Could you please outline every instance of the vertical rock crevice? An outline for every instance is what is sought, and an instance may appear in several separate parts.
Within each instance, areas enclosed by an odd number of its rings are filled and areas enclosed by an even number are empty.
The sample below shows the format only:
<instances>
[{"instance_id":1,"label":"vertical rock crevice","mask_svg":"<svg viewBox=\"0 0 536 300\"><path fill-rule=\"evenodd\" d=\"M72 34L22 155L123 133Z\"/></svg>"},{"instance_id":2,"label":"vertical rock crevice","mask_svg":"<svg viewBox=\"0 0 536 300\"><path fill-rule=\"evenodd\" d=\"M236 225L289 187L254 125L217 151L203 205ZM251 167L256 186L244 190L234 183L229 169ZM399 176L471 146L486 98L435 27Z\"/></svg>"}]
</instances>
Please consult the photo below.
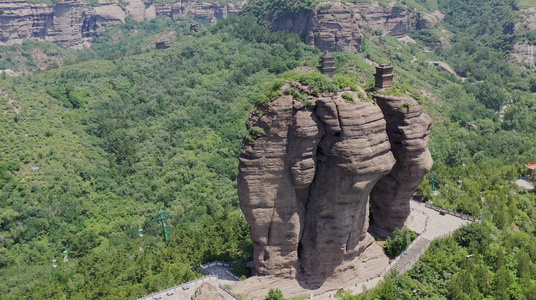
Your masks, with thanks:
<instances>
[{"instance_id":1,"label":"vertical rock crevice","mask_svg":"<svg viewBox=\"0 0 536 300\"><path fill-rule=\"evenodd\" d=\"M396 163L390 173L380 179L372 191L370 201L373 220L369 231L374 235L381 238L391 235L395 228L402 228L410 212L409 201L426 174L430 171L433 161L427 146L429 141L431 121L430 117L422 112L422 108L414 98L375 95L378 104L387 121L386 129L392 146L391 150L396 160Z\"/></svg>"}]
</instances>

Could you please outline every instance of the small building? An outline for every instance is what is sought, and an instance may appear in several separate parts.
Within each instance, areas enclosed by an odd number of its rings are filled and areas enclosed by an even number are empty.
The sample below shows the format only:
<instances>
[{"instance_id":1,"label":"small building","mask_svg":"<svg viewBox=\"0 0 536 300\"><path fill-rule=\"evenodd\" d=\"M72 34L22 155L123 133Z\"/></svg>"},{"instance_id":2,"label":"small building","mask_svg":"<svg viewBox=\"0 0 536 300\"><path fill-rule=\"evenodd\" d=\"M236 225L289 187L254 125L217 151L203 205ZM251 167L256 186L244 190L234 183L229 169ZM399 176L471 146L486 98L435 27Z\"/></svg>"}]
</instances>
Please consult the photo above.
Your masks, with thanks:
<instances>
[{"instance_id":1,"label":"small building","mask_svg":"<svg viewBox=\"0 0 536 300\"><path fill-rule=\"evenodd\" d=\"M33 166L32 169L33 173L34 172L40 171L40 167L36 166Z\"/></svg>"},{"instance_id":2,"label":"small building","mask_svg":"<svg viewBox=\"0 0 536 300\"><path fill-rule=\"evenodd\" d=\"M320 57L320 67L319 69L322 74L326 75L331 78L333 78L334 73L336 69L335 64L335 57L327 51Z\"/></svg>"},{"instance_id":3,"label":"small building","mask_svg":"<svg viewBox=\"0 0 536 300\"><path fill-rule=\"evenodd\" d=\"M381 64L376 67L375 81L375 85L376 89L389 89L393 87L393 76L394 78L393 72L394 66L391 64Z\"/></svg>"},{"instance_id":4,"label":"small building","mask_svg":"<svg viewBox=\"0 0 536 300\"><path fill-rule=\"evenodd\" d=\"M170 47L170 42L168 41L162 41L164 42L160 42L156 44L156 49L166 49Z\"/></svg>"}]
</instances>

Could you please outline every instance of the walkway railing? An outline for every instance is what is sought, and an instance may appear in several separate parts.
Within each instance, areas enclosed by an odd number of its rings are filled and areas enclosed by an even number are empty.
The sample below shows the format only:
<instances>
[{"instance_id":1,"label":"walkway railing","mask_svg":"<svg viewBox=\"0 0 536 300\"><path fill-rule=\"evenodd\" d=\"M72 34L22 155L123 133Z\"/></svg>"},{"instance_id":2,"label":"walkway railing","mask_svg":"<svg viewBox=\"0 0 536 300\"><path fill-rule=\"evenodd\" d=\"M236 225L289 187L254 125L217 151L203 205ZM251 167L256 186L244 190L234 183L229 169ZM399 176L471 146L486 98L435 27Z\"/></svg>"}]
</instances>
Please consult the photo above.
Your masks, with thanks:
<instances>
[{"instance_id":1,"label":"walkway railing","mask_svg":"<svg viewBox=\"0 0 536 300\"><path fill-rule=\"evenodd\" d=\"M216 275L209 275L197 279L192 281L187 282L174 287L163 290L143 297L141 298L136 298L139 300L160 299L164 296L168 296L173 295L176 291L177 289L182 290L180 289L185 290L190 288L190 285L195 285L206 282L212 280L216 280L218 279Z\"/></svg>"},{"instance_id":2,"label":"walkway railing","mask_svg":"<svg viewBox=\"0 0 536 300\"><path fill-rule=\"evenodd\" d=\"M173 287L136 299L141 300L147 300L160 299L164 296L168 296L173 295L177 290L184 290L189 289L191 285L195 285L206 282L212 280L217 280L219 279L217 275L209 271L208 268L215 267L222 267L231 268L239 261L233 262L229 262L213 261L200 266L200 272L205 276L192 281L187 282L174 287ZM235 299L240 300L242 299L236 295L226 288L220 284L219 287L228 294ZM240 278L233 274L228 270L224 271L229 275L234 278L238 281L240 281Z\"/></svg>"},{"instance_id":3,"label":"walkway railing","mask_svg":"<svg viewBox=\"0 0 536 300\"><path fill-rule=\"evenodd\" d=\"M409 245L407 249L393 260L386 269L382 272L381 277L383 277L387 274L394 269L398 269L402 273L411 268L426 251L429 247L431 245L431 241L425 238L421 234ZM464 220L468 220L474 222L479 220L477 218L430 204L426 202L425 207L436 211L454 216L460 218ZM426 232L428 223L428 214L412 208L412 210L418 211L426 215L427 217L425 224L425 228L423 233ZM437 237L440 238L444 238L453 234L454 230ZM402 259L406 259L408 255L411 255L410 259L404 262L402 266L398 266L400 265ZM416 247L418 252L412 254L411 252L415 251L414 247ZM423 245L416 246L418 242Z\"/></svg>"},{"instance_id":4,"label":"walkway railing","mask_svg":"<svg viewBox=\"0 0 536 300\"><path fill-rule=\"evenodd\" d=\"M413 247L422 240L425 246L420 249L419 248L419 252L413 255L411 260L409 260L403 268L403 270L399 270L401 273L410 268L416 263L422 254L424 254L432 242L425 238L420 234L400 255L396 257L382 273L380 276L383 277L387 274L394 268L396 267L400 260L408 255L410 251L414 251Z\"/></svg>"},{"instance_id":5,"label":"walkway railing","mask_svg":"<svg viewBox=\"0 0 536 300\"><path fill-rule=\"evenodd\" d=\"M443 208L427 203L426 202L425 207L426 207L442 213L448 214L453 216L458 217L464 220L468 220L474 222L480 219L475 218L475 217L464 214Z\"/></svg>"},{"instance_id":6,"label":"walkway railing","mask_svg":"<svg viewBox=\"0 0 536 300\"><path fill-rule=\"evenodd\" d=\"M208 269L208 268L215 267L223 267L232 268L236 262L228 262L214 261L201 265L200 268L200 272L205 275L214 275Z\"/></svg>"},{"instance_id":7,"label":"walkway railing","mask_svg":"<svg viewBox=\"0 0 536 300\"><path fill-rule=\"evenodd\" d=\"M209 268L214 267L222 267L231 268L239 261L232 262L228 262L214 261L200 266L200 272L203 274L210 274L211 276L215 276L217 277L218 276L209 271ZM224 286L220 284L219 283L219 288L228 294L235 299L240 300L242 299L239 297ZM225 273L238 281L242 280L237 276L233 274L230 270L225 270Z\"/></svg>"},{"instance_id":8,"label":"walkway railing","mask_svg":"<svg viewBox=\"0 0 536 300\"><path fill-rule=\"evenodd\" d=\"M219 287L221 289L224 291L232 297L237 300L242 300L242 298L241 298L235 294L233 293L228 289L224 286L220 284Z\"/></svg>"}]
</instances>

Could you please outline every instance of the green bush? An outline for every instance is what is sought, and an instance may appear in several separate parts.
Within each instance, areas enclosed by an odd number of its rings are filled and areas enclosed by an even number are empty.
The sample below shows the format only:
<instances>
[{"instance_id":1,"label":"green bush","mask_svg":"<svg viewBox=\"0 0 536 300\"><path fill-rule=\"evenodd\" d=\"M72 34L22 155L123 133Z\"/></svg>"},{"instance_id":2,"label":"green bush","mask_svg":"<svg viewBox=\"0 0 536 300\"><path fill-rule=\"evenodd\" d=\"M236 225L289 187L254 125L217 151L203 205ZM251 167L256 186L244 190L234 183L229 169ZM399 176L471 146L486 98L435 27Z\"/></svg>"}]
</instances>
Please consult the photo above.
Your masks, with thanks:
<instances>
[{"instance_id":1,"label":"green bush","mask_svg":"<svg viewBox=\"0 0 536 300\"><path fill-rule=\"evenodd\" d=\"M285 81L281 80L276 80L276 81L270 84L266 84L265 86L265 90L262 97L257 102L258 105L263 106L272 101L279 98L279 97L283 96L281 89Z\"/></svg>"},{"instance_id":2,"label":"green bush","mask_svg":"<svg viewBox=\"0 0 536 300\"><path fill-rule=\"evenodd\" d=\"M349 103L354 103L355 101L354 96L350 93L346 92L341 95L344 100Z\"/></svg>"},{"instance_id":3,"label":"green bush","mask_svg":"<svg viewBox=\"0 0 536 300\"><path fill-rule=\"evenodd\" d=\"M353 91L356 91L358 86L357 78L355 76L351 76L340 74L335 74L334 76L333 83L340 89L342 89L348 87Z\"/></svg>"},{"instance_id":4,"label":"green bush","mask_svg":"<svg viewBox=\"0 0 536 300\"><path fill-rule=\"evenodd\" d=\"M268 295L263 299L266 300L285 300L285 299L282 292L279 288L270 288Z\"/></svg>"},{"instance_id":5,"label":"green bush","mask_svg":"<svg viewBox=\"0 0 536 300\"><path fill-rule=\"evenodd\" d=\"M252 270L245 262L241 261L240 261L233 266L232 271L233 274L241 278L243 277L247 278L251 276L252 272Z\"/></svg>"},{"instance_id":6,"label":"green bush","mask_svg":"<svg viewBox=\"0 0 536 300\"><path fill-rule=\"evenodd\" d=\"M285 90L285 94L291 95L296 99L300 99L307 102L308 96L309 95L303 92L294 85L293 85Z\"/></svg>"},{"instance_id":7,"label":"green bush","mask_svg":"<svg viewBox=\"0 0 536 300\"><path fill-rule=\"evenodd\" d=\"M405 227L402 229L396 228L393 234L393 238L389 237L387 239L384 246L386 253L391 257L395 257L401 254L411 243L417 236L417 234Z\"/></svg>"}]
</instances>

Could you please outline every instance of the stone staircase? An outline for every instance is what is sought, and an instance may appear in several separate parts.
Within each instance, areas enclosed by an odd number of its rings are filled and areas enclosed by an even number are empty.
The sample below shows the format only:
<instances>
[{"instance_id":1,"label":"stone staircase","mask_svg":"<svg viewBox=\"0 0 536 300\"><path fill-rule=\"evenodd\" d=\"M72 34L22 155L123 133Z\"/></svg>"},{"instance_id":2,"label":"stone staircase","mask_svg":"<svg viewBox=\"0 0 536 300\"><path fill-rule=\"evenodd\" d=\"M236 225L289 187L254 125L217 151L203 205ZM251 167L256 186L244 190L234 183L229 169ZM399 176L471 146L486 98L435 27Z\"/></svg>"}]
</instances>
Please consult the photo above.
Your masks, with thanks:
<instances>
[{"instance_id":1,"label":"stone staircase","mask_svg":"<svg viewBox=\"0 0 536 300\"><path fill-rule=\"evenodd\" d=\"M393 261L383 273L382 276L386 275L388 273L393 270L397 270L397 272L401 274L412 267L426 251L430 245L431 241L421 236L414 240L412 244L400 255Z\"/></svg>"}]
</instances>

